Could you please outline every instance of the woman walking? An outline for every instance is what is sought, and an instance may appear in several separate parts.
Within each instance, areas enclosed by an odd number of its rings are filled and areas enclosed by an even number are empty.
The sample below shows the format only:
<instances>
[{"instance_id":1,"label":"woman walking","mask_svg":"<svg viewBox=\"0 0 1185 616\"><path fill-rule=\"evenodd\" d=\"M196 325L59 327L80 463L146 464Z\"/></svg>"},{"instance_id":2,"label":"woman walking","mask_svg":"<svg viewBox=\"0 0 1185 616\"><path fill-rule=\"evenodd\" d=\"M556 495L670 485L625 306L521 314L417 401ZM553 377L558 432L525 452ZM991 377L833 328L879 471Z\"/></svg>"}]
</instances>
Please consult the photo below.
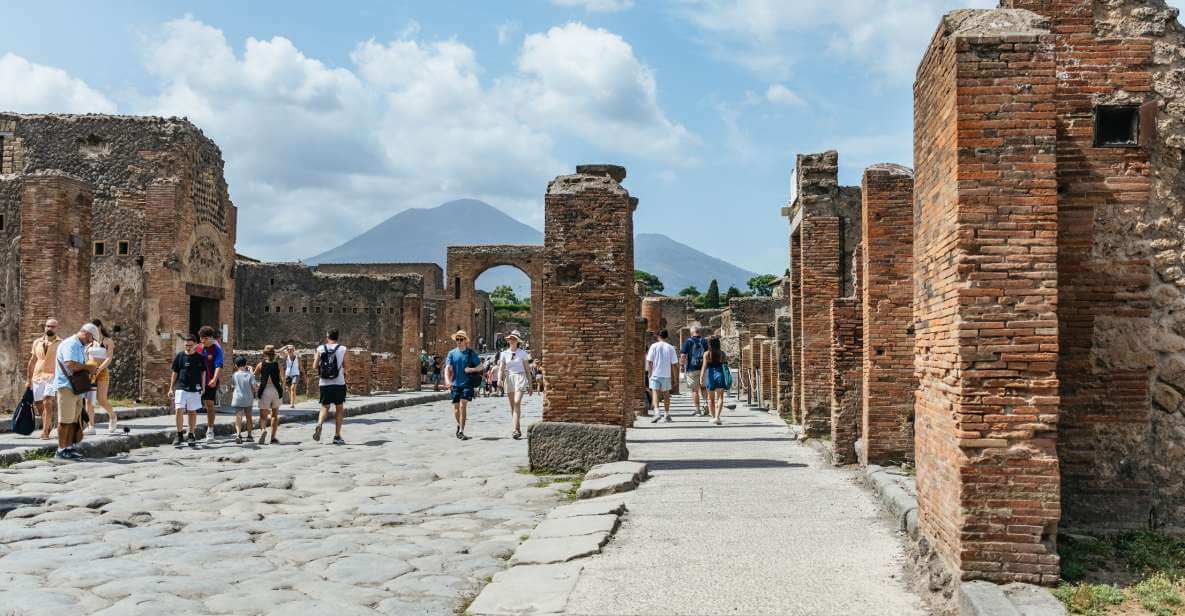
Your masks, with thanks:
<instances>
[{"instance_id":1,"label":"woman walking","mask_svg":"<svg viewBox=\"0 0 1185 616\"><path fill-rule=\"evenodd\" d=\"M258 445L263 445L268 435L268 422L270 417L270 445L278 445L277 434L279 421L278 414L281 404L283 387L280 374L280 365L273 345L265 345L263 352L263 361L255 368L254 373L259 382L258 399L260 436L258 440Z\"/></svg>"},{"instance_id":2,"label":"woman walking","mask_svg":"<svg viewBox=\"0 0 1185 616\"><path fill-rule=\"evenodd\" d=\"M108 418L108 434L115 434L118 422L117 416L108 398L110 376L109 367L113 359L113 341L99 319L95 319L90 322L99 329L101 335L94 340L86 349L87 357L87 364L96 367L91 380L95 385L95 389L87 395L86 401L90 425L87 430L87 434L95 434L96 406L102 407L106 411Z\"/></svg>"},{"instance_id":3,"label":"woman walking","mask_svg":"<svg viewBox=\"0 0 1185 616\"><path fill-rule=\"evenodd\" d=\"M497 372L500 381L505 391L510 407L513 426L512 438L518 440L522 436L520 423L522 399L524 395L533 395L534 381L530 365L531 360L529 354L521 348L521 335L516 329L505 337L509 348L499 353Z\"/></svg>"},{"instance_id":4,"label":"woman walking","mask_svg":"<svg viewBox=\"0 0 1185 616\"><path fill-rule=\"evenodd\" d=\"M709 417L708 421L720 426L726 388L725 364L728 358L721 348L721 343L718 336L712 336L708 341L708 349L701 368L700 381L707 390L707 396Z\"/></svg>"},{"instance_id":5,"label":"woman walking","mask_svg":"<svg viewBox=\"0 0 1185 616\"><path fill-rule=\"evenodd\" d=\"M285 359L285 383L288 389L290 405L290 408L295 408L297 401L297 388L301 375L298 357L294 346L290 344L285 347L286 352Z\"/></svg>"}]
</instances>

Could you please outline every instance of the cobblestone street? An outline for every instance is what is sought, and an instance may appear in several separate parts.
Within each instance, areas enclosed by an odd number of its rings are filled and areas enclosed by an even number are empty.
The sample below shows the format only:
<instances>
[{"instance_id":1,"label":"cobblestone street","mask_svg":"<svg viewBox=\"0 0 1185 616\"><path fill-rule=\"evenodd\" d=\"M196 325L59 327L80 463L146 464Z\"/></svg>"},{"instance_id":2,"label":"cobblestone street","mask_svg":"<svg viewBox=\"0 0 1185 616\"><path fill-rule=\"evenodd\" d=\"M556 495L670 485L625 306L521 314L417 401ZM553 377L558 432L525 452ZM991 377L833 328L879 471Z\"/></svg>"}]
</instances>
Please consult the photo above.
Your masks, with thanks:
<instances>
[{"instance_id":1,"label":"cobblestone street","mask_svg":"<svg viewBox=\"0 0 1185 616\"><path fill-rule=\"evenodd\" d=\"M513 441L505 398L487 398L472 404L468 443L456 440L450 404L440 401L347 420L343 434L349 445L332 446L330 425L321 444L311 441L312 424L282 426L281 439L295 444L275 446L237 445L223 436L215 445L196 448L148 447L117 456L68 464L31 460L0 471L0 494L31 500L0 519L0 614L96 613L121 615L170 613L401 614L450 614L478 589L484 579L505 568L504 560L547 511L564 500L569 483L547 483L518 470L526 464L527 440ZM539 419L541 396L531 397L524 406L524 428Z\"/></svg>"}]
</instances>

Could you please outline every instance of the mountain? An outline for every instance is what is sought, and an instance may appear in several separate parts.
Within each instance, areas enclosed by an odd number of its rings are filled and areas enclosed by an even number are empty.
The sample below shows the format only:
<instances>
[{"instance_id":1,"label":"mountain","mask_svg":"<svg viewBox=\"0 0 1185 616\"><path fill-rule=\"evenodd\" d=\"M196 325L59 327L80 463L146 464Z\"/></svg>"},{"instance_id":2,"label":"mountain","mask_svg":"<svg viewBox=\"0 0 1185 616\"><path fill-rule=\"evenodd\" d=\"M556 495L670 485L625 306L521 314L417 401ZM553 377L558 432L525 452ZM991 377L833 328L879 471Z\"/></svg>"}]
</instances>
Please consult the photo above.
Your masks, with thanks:
<instances>
[{"instance_id":1,"label":"mountain","mask_svg":"<svg viewBox=\"0 0 1185 616\"><path fill-rule=\"evenodd\" d=\"M514 219L485 202L472 199L462 199L445 203L435 208L406 210L332 249L304 261L311 265L326 263L424 262L434 262L445 268L447 246L467 244L543 244L543 233ZM659 234L638 234L635 243L635 260L637 268L655 274L665 284L665 293L673 294L692 284L705 292L710 279L717 279L722 294L732 284L745 291L747 280L754 274ZM491 271L481 277L479 287L489 290L501 284L511 285L520 296L529 296L530 286L524 275L516 271L503 268Z\"/></svg>"}]
</instances>

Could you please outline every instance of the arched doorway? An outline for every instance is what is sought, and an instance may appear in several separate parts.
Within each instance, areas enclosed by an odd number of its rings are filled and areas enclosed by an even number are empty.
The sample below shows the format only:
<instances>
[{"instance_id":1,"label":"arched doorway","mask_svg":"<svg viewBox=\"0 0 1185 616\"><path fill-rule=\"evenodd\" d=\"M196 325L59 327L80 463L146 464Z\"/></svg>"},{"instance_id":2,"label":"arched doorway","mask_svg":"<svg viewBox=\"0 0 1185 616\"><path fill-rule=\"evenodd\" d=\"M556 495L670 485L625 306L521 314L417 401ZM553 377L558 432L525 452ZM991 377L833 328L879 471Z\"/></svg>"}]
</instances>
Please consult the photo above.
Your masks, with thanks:
<instances>
[{"instance_id":1,"label":"arched doorway","mask_svg":"<svg viewBox=\"0 0 1185 616\"><path fill-rule=\"evenodd\" d=\"M532 314L531 279L526 273L514 266L496 266L479 275L475 283L481 305L480 310L489 311L488 319L477 318L474 337L485 342L483 352L500 350L504 344L503 337L512 331L517 331L523 344L532 349L531 338L533 330Z\"/></svg>"},{"instance_id":2,"label":"arched doorway","mask_svg":"<svg viewBox=\"0 0 1185 616\"><path fill-rule=\"evenodd\" d=\"M497 312L492 301L478 295L477 280L487 271L504 266L509 266L520 271L530 279L530 312L533 334L532 347L541 353L542 347L541 327L544 310L541 288L543 266L542 245L470 245L448 247L447 255L445 328L448 336L457 329L464 329L470 333L471 340L476 343L479 337L485 337L489 346L497 333L495 319Z\"/></svg>"}]
</instances>

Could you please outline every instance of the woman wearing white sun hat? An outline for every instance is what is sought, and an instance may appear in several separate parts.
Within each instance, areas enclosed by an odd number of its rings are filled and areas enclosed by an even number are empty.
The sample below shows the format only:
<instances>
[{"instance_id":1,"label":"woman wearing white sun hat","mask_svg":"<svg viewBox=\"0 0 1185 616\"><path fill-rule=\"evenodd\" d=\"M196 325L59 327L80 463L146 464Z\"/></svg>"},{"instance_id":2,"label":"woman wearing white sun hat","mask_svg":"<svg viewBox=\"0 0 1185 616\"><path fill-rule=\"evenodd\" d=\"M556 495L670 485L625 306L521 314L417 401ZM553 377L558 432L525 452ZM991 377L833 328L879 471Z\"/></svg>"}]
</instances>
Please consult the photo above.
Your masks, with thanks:
<instances>
[{"instance_id":1,"label":"woman wearing white sun hat","mask_svg":"<svg viewBox=\"0 0 1185 616\"><path fill-rule=\"evenodd\" d=\"M499 353L496 372L499 376L499 381L503 384L510 407L513 425L512 439L519 440L522 436L520 424L522 397L533 395L534 386L531 371L529 367L530 355L520 347L521 343L521 334L515 329L504 338L510 347Z\"/></svg>"}]
</instances>

